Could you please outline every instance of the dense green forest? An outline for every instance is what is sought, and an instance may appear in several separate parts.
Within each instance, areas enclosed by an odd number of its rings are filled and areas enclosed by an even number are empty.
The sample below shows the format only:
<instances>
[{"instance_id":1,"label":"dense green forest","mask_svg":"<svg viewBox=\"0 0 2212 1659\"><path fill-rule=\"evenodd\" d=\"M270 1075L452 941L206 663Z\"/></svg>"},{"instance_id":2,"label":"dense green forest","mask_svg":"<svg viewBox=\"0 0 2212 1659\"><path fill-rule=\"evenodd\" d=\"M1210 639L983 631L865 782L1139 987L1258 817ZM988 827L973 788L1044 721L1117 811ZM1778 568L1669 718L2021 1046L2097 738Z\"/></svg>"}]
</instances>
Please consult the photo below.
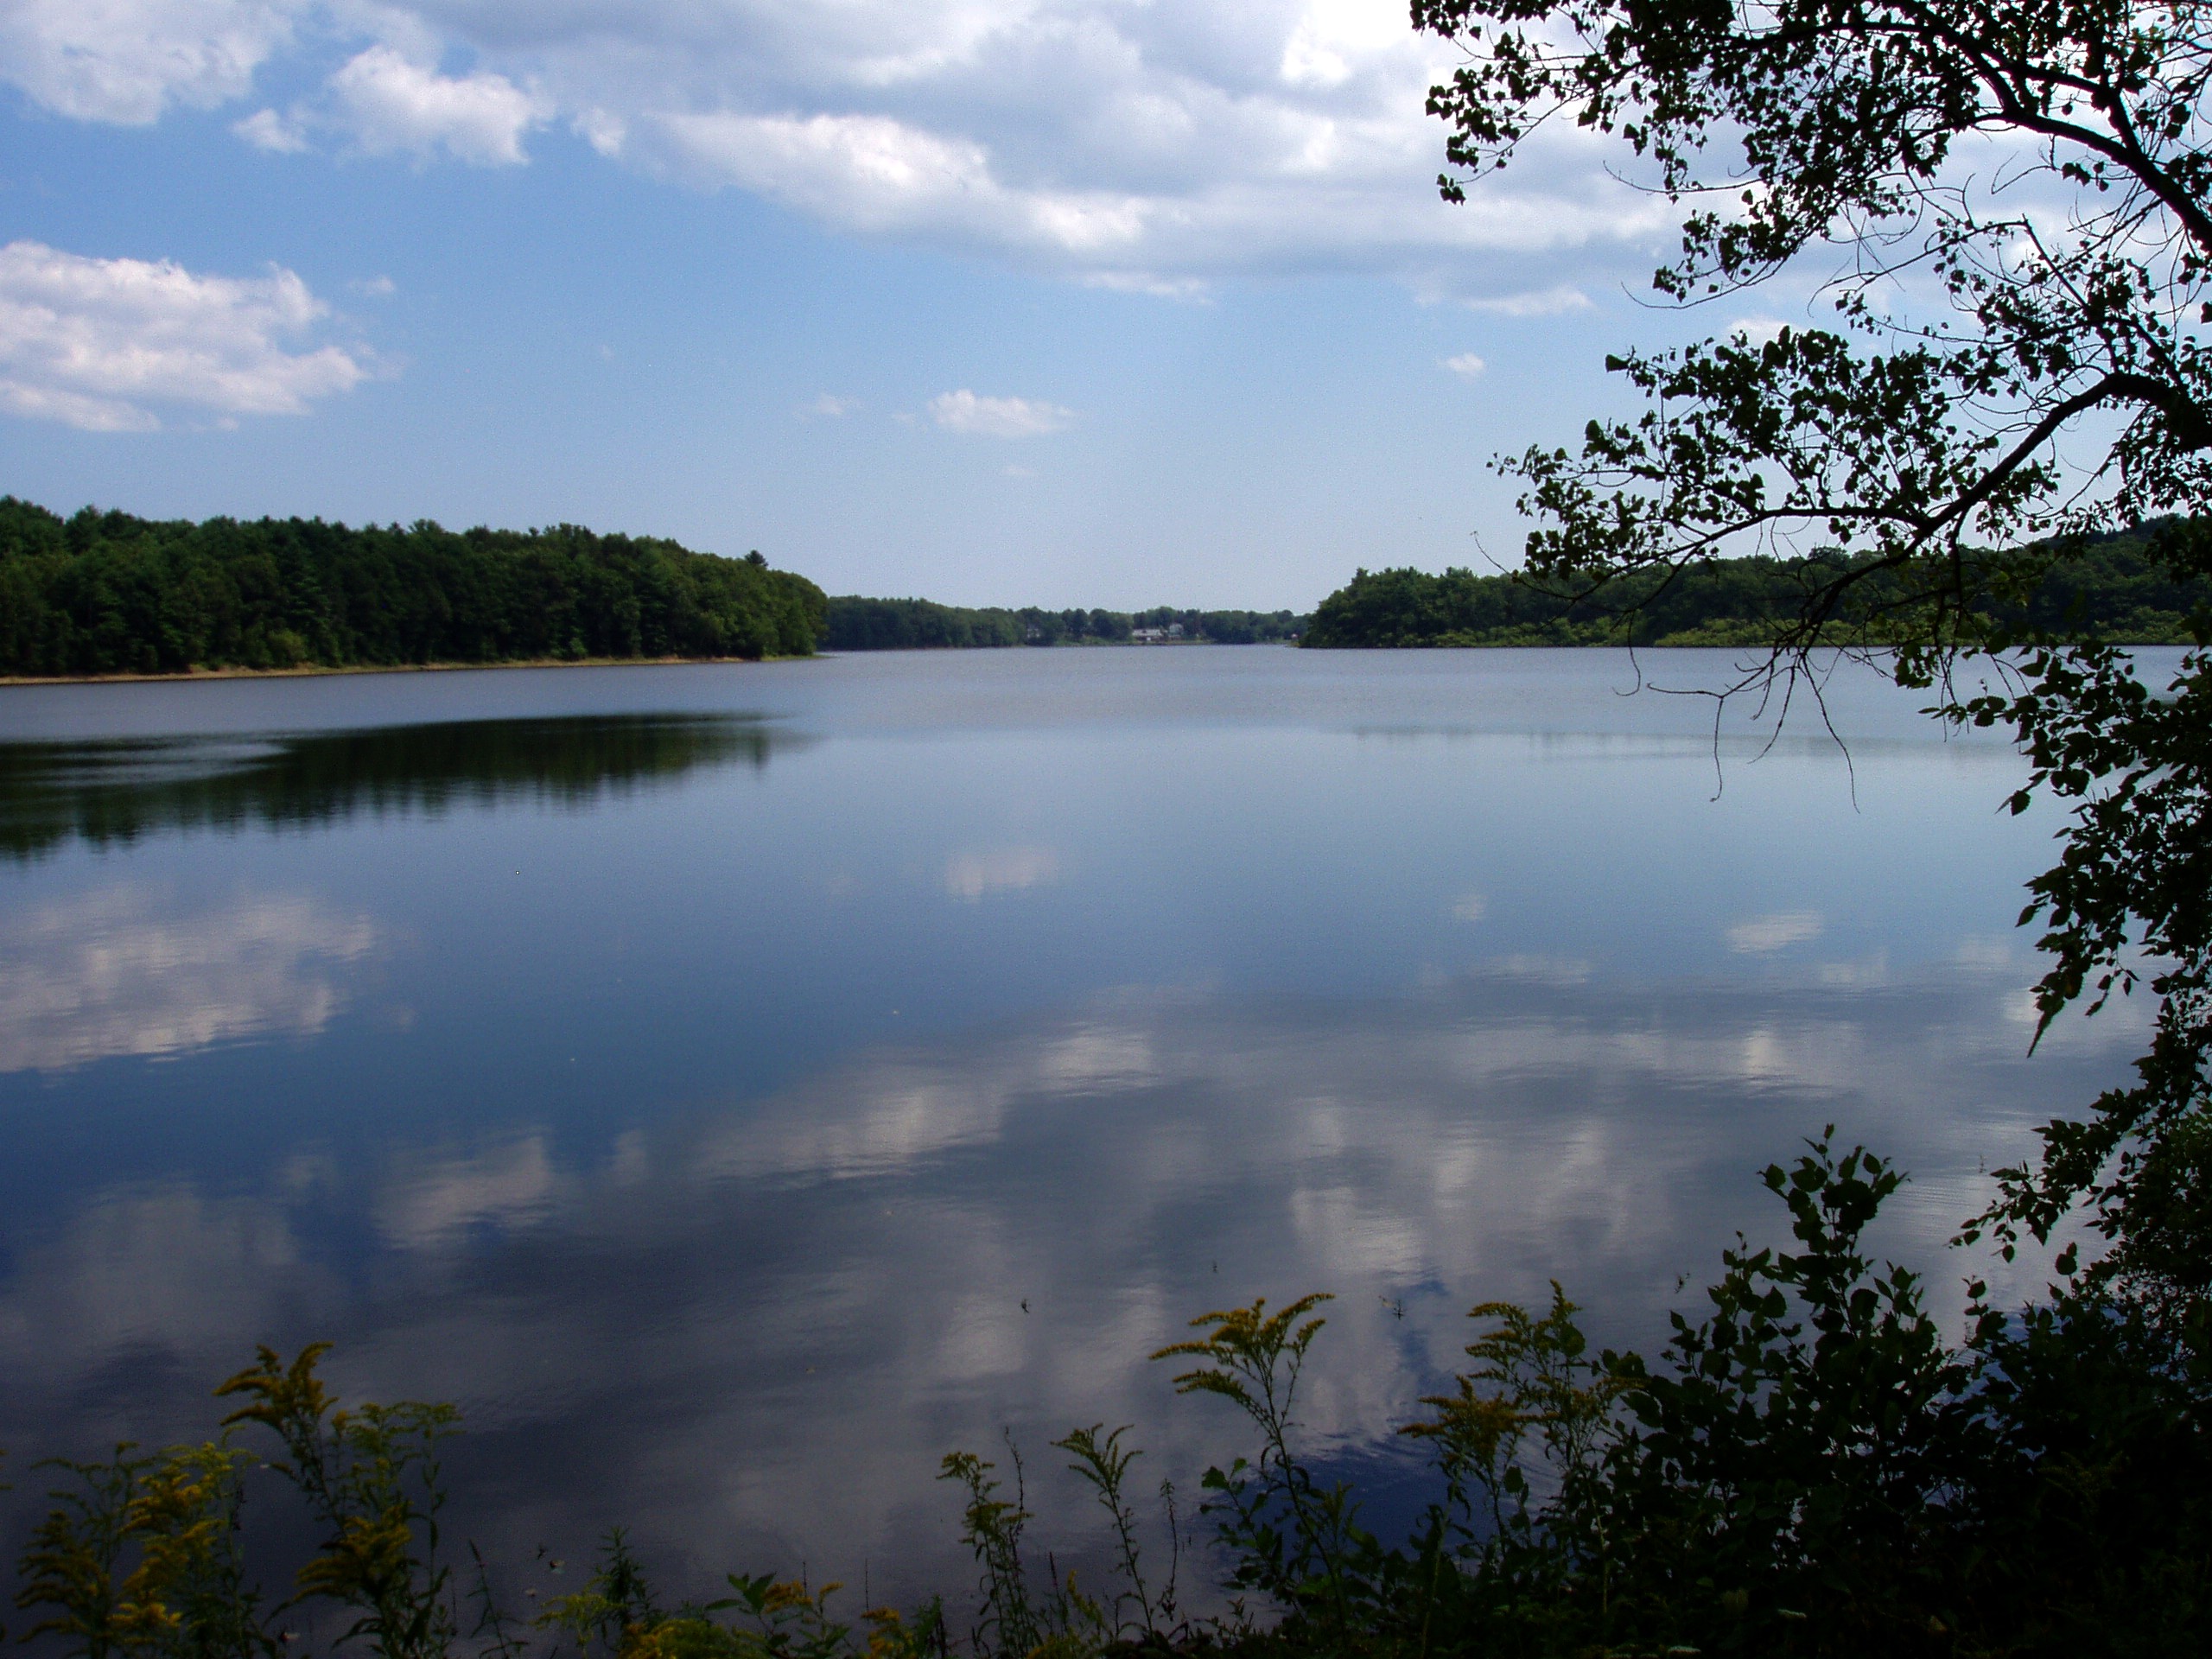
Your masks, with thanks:
<instances>
[{"instance_id":1,"label":"dense green forest","mask_svg":"<svg viewBox=\"0 0 2212 1659\"><path fill-rule=\"evenodd\" d=\"M157 521L86 509L67 519L35 505L0 496L0 674L30 676L634 658L756 658L843 651L1128 643L1146 630L1172 639L1224 644L1296 642L1319 647L1640 644L1662 645L1762 644L1796 615L1834 558L1718 560L1663 581L1649 573L1578 602L1541 591L1511 575L1363 569L1307 617L1285 611L959 607L913 598L826 597L811 582L761 562L698 553L663 539L598 535L581 527L451 532L434 524L353 529L318 520ZM2054 568L2031 603L2006 620L2084 631L2120 644L2185 643L2189 612L2207 596L2177 583L2134 536L2112 538Z\"/></svg>"},{"instance_id":2,"label":"dense green forest","mask_svg":"<svg viewBox=\"0 0 2212 1659\"><path fill-rule=\"evenodd\" d=\"M1482 576L1460 567L1433 575L1413 569L1364 569L1319 603L1302 643L1315 647L1609 645L1726 645L1764 644L1801 615L1809 597L1844 562L1818 554L1800 560L1757 556L1718 561L1686 569L1669 579L1656 571L1638 572L1579 602L1544 591L1511 573ZM2183 585L2148 554L2142 533L2101 540L2052 568L2030 601L1998 619L2127 644L2187 644L2189 612L2211 597L2202 583ZM1866 607L1878 609L1882 584L1868 583Z\"/></svg>"},{"instance_id":3,"label":"dense green forest","mask_svg":"<svg viewBox=\"0 0 2212 1659\"><path fill-rule=\"evenodd\" d=\"M1154 630L1175 639L1223 644L1281 642L1297 639L1309 620L1290 612L1206 611L1165 607L1128 613L1101 610L951 607L920 599L875 599L848 595L830 598L824 649L845 651L1128 643L1141 629Z\"/></svg>"},{"instance_id":4,"label":"dense green forest","mask_svg":"<svg viewBox=\"0 0 2212 1659\"><path fill-rule=\"evenodd\" d=\"M754 658L810 654L821 635L827 601L812 583L760 562L697 553L667 540L601 535L569 524L529 531L448 531L432 523L355 529L314 519L153 521L87 508L66 520L36 505L0 497L0 673L22 675L179 672L193 669L380 666L600 658Z\"/></svg>"}]
</instances>

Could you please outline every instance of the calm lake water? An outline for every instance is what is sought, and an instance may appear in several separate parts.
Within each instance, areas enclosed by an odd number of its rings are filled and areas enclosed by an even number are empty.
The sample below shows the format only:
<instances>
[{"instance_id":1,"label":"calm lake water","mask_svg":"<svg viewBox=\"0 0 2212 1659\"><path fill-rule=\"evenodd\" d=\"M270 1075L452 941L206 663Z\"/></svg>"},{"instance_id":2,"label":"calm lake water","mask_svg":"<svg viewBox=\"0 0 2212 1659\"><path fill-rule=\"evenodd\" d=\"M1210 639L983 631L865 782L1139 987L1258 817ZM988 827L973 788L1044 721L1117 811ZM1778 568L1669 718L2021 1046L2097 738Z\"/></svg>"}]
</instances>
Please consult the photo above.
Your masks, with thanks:
<instances>
[{"instance_id":1,"label":"calm lake water","mask_svg":"<svg viewBox=\"0 0 2212 1659\"><path fill-rule=\"evenodd\" d=\"M1135 1422L1147 1476L1179 1484L1242 1445L1217 1402L1176 1400L1148 1354L1211 1306L1333 1290L1303 1414L1329 1456L1408 1491L1388 1433L1452 1365L1473 1301L1568 1287L1603 1342L1650 1342L1734 1230L1777 1231L1754 1172L1830 1122L1915 1173L1882 1237L1954 1309L1973 1261L1942 1246L2037 1124L2121 1077L2142 1033L2134 1009L2065 1023L2029 1058L2035 953L2012 924L2059 820L1998 810L2025 768L2001 741L1944 736L1907 695L1859 671L1829 685L1841 749L1801 709L1784 731L1636 686L1637 666L1616 652L1322 653L1257 647L881 655L788 664L0 690L0 1433L18 1484L34 1457L210 1433L210 1386L266 1343L335 1342L327 1371L349 1397L458 1402L455 1526L512 1564L623 1523L678 1590L707 1591L727 1568L808 1570L898 1597L966 1582L941 1454L1018 1436L1043 1543L1081 1560L1099 1541L1046 1442L1072 1424ZM1670 688L1719 683L1726 654L1644 652L1642 674ZM13 1554L37 1478L0 1506Z\"/></svg>"}]
</instances>

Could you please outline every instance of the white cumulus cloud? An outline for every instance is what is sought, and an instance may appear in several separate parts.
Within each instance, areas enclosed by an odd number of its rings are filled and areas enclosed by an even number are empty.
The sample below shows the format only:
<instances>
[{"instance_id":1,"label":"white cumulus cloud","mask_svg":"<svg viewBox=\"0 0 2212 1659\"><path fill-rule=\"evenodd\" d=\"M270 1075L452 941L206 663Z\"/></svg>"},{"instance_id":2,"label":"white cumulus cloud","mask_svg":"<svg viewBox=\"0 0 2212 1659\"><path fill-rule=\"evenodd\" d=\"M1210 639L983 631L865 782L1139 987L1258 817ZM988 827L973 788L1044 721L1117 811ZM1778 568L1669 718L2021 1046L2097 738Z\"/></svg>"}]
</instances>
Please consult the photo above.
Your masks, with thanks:
<instances>
[{"instance_id":1,"label":"white cumulus cloud","mask_svg":"<svg viewBox=\"0 0 2212 1659\"><path fill-rule=\"evenodd\" d=\"M940 428L963 434L1010 438L1045 435L1061 431L1074 419L1074 411L1051 403L1014 397L985 397L963 389L939 395L928 404L931 417Z\"/></svg>"},{"instance_id":2,"label":"white cumulus cloud","mask_svg":"<svg viewBox=\"0 0 2212 1659\"><path fill-rule=\"evenodd\" d=\"M150 124L172 105L213 108L245 93L258 67L289 41L296 6L283 0L9 0L0 6L0 76L45 107L75 118L132 124Z\"/></svg>"},{"instance_id":3,"label":"white cumulus cloud","mask_svg":"<svg viewBox=\"0 0 2212 1659\"><path fill-rule=\"evenodd\" d=\"M333 119L363 149L372 154L402 152L427 158L441 149L457 159L480 165L519 164L527 159L522 143L528 130L549 118L551 111L536 97L499 73L482 72L458 77L443 75L381 44L359 54L329 79Z\"/></svg>"},{"instance_id":4,"label":"white cumulus cloud","mask_svg":"<svg viewBox=\"0 0 2212 1659\"><path fill-rule=\"evenodd\" d=\"M1146 206L1135 197L1092 190L1011 187L997 176L983 146L876 116L754 117L715 113L664 117L660 128L685 168L715 182L730 182L778 199L832 223L862 231L959 232L1003 245L1077 254L1133 246L1144 231Z\"/></svg>"},{"instance_id":5,"label":"white cumulus cloud","mask_svg":"<svg viewBox=\"0 0 2212 1659\"><path fill-rule=\"evenodd\" d=\"M333 345L290 348L324 321L328 311L296 274L279 267L256 279L196 275L173 263L83 257L23 239L0 248L0 410L96 430L145 430L160 426L165 407L229 416L303 413L313 399L350 390L370 374L361 353Z\"/></svg>"},{"instance_id":6,"label":"white cumulus cloud","mask_svg":"<svg viewBox=\"0 0 2212 1659\"><path fill-rule=\"evenodd\" d=\"M1580 288L1567 283L1540 289L1499 296L1475 298L1468 302L1471 308L1511 318L1528 318L1555 315L1591 309L1593 303Z\"/></svg>"},{"instance_id":7,"label":"white cumulus cloud","mask_svg":"<svg viewBox=\"0 0 2212 1659\"><path fill-rule=\"evenodd\" d=\"M235 135L259 149L278 154L296 154L306 151L311 146L300 122L266 107L233 124L232 130Z\"/></svg>"},{"instance_id":8,"label":"white cumulus cloud","mask_svg":"<svg viewBox=\"0 0 2212 1659\"><path fill-rule=\"evenodd\" d=\"M1603 137L1566 128L1538 135L1507 175L1478 184L1463 208L1436 199L1444 132L1423 108L1427 91L1459 61L1456 46L1412 32L1400 0L1238 0L1237 4L1161 5L1109 0L699 0L678 5L624 0L0 0L0 69L45 107L86 119L148 121L176 102L213 105L248 95L257 67L286 54L309 70L344 58L321 94L286 113L241 111L240 136L267 149L293 149L319 128L340 130L365 151L520 163L531 130L557 122L612 162L647 175L753 192L838 231L945 246L1133 290L1187 296L1226 276L1324 270L1392 273L1437 296L1491 295L1490 308L1522 316L1587 304L1584 287L1641 279L1671 244L1672 210L1605 171Z\"/></svg>"},{"instance_id":9,"label":"white cumulus cloud","mask_svg":"<svg viewBox=\"0 0 2212 1659\"><path fill-rule=\"evenodd\" d=\"M1458 354L1443 360L1443 366L1459 377L1470 380L1477 378L1484 372L1486 365L1484 359L1471 352Z\"/></svg>"}]
</instances>

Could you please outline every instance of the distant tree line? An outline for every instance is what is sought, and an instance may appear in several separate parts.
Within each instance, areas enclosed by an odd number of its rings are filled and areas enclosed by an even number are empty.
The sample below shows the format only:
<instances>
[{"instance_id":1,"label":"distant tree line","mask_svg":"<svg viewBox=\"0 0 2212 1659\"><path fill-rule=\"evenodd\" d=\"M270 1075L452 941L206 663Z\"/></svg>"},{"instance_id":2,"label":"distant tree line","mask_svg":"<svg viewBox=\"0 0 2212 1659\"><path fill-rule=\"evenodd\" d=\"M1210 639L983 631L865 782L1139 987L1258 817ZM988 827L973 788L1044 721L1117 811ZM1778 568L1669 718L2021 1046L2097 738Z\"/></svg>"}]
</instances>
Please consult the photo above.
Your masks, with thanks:
<instances>
[{"instance_id":1,"label":"distant tree line","mask_svg":"<svg viewBox=\"0 0 2212 1659\"><path fill-rule=\"evenodd\" d=\"M1718 560L1673 572L1639 570L1580 594L1565 594L1510 573L1482 576L1459 567L1433 575L1411 568L1357 572L1351 582L1321 601L1301 643L1316 647L1594 645L1765 645L1800 618L1808 600L1852 567L1842 555L1817 553L1798 560L1758 556ZM2204 583L2177 582L2170 566L2147 556L2146 531L2097 539L2044 571L2024 600L1983 601L1991 620L2012 627L2096 638L2114 644L2188 644L2190 613L2209 598ZM1887 572L1870 572L1862 585L1859 614L1867 619L1864 643L1880 644ZM1993 569L2018 556L1980 554Z\"/></svg>"},{"instance_id":2,"label":"distant tree line","mask_svg":"<svg viewBox=\"0 0 2212 1659\"><path fill-rule=\"evenodd\" d=\"M994 647L1128 643L1141 628L1185 639L1220 644L1247 644L1295 640L1308 620L1292 612L1207 611L1164 607L1128 613L1102 610L953 607L918 599L877 599L849 595L830 597L823 647L834 651Z\"/></svg>"},{"instance_id":3,"label":"distant tree line","mask_svg":"<svg viewBox=\"0 0 2212 1659\"><path fill-rule=\"evenodd\" d=\"M768 567L757 553L738 560L692 551L670 540L600 535L572 524L526 531L445 529L433 523L354 529L318 519L155 521L87 508L67 519L13 497L0 497L0 674L174 673L192 669L375 666L550 659L792 656L811 653L822 633L827 600L811 582Z\"/></svg>"}]
</instances>

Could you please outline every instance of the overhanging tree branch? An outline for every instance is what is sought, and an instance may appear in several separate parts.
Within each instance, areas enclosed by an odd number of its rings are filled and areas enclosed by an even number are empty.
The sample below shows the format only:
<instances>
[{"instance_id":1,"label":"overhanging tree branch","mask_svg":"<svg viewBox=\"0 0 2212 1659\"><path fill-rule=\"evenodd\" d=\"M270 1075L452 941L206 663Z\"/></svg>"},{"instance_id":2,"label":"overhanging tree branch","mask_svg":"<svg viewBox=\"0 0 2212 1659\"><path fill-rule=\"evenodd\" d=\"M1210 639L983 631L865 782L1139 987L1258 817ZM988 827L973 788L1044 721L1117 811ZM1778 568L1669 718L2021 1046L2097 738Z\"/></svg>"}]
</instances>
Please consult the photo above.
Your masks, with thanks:
<instances>
[{"instance_id":1,"label":"overhanging tree branch","mask_svg":"<svg viewBox=\"0 0 2212 1659\"><path fill-rule=\"evenodd\" d=\"M2212 10L2189 0L1776 0L1751 8L1706 0L1414 0L1416 25L1463 41L1469 60L1430 94L1452 162L1477 178L1507 165L1526 138L1560 111L1620 141L1652 188L1676 201L1726 189L1738 200L1692 213L1654 289L1679 303L1754 287L1823 250L1848 256L1823 287L1842 329L1609 359L1649 404L1639 422L1590 426L1578 452L1536 448L1497 465L1524 482L1529 581L1585 600L1617 587L1630 605L1737 548L1809 531L1834 539L1833 556L1807 560L1808 592L1739 685L1795 684L1820 646L1882 645L1900 682L1947 686L1959 656L2031 645L2004 662L2012 694L1948 707L1952 718L2010 726L2029 747L2037 790L2074 804L2064 863L2034 885L2053 966L2037 990L2043 1014L2138 983L2134 950L2159 951L2158 1035L2135 1088L2111 1092L2086 1122L2048 1126L2041 1165L2012 1171L1989 1227L2044 1235L2085 1197L2113 1245L2110 1281L2173 1286L2177 1262L2198 1264L2181 1294L2212 1329L2212 1205L2169 1202L2191 1179L2177 1136L2212 1143L2212 651L2190 655L2162 701L2105 645L1997 619L2100 535L2163 520L2151 549L2177 582L2212 569ZM1965 139L2020 145L1994 182L1967 171ZM1987 211L1998 188L2034 190L2014 212ZM2212 597L2192 625L2212 643Z\"/></svg>"}]
</instances>

